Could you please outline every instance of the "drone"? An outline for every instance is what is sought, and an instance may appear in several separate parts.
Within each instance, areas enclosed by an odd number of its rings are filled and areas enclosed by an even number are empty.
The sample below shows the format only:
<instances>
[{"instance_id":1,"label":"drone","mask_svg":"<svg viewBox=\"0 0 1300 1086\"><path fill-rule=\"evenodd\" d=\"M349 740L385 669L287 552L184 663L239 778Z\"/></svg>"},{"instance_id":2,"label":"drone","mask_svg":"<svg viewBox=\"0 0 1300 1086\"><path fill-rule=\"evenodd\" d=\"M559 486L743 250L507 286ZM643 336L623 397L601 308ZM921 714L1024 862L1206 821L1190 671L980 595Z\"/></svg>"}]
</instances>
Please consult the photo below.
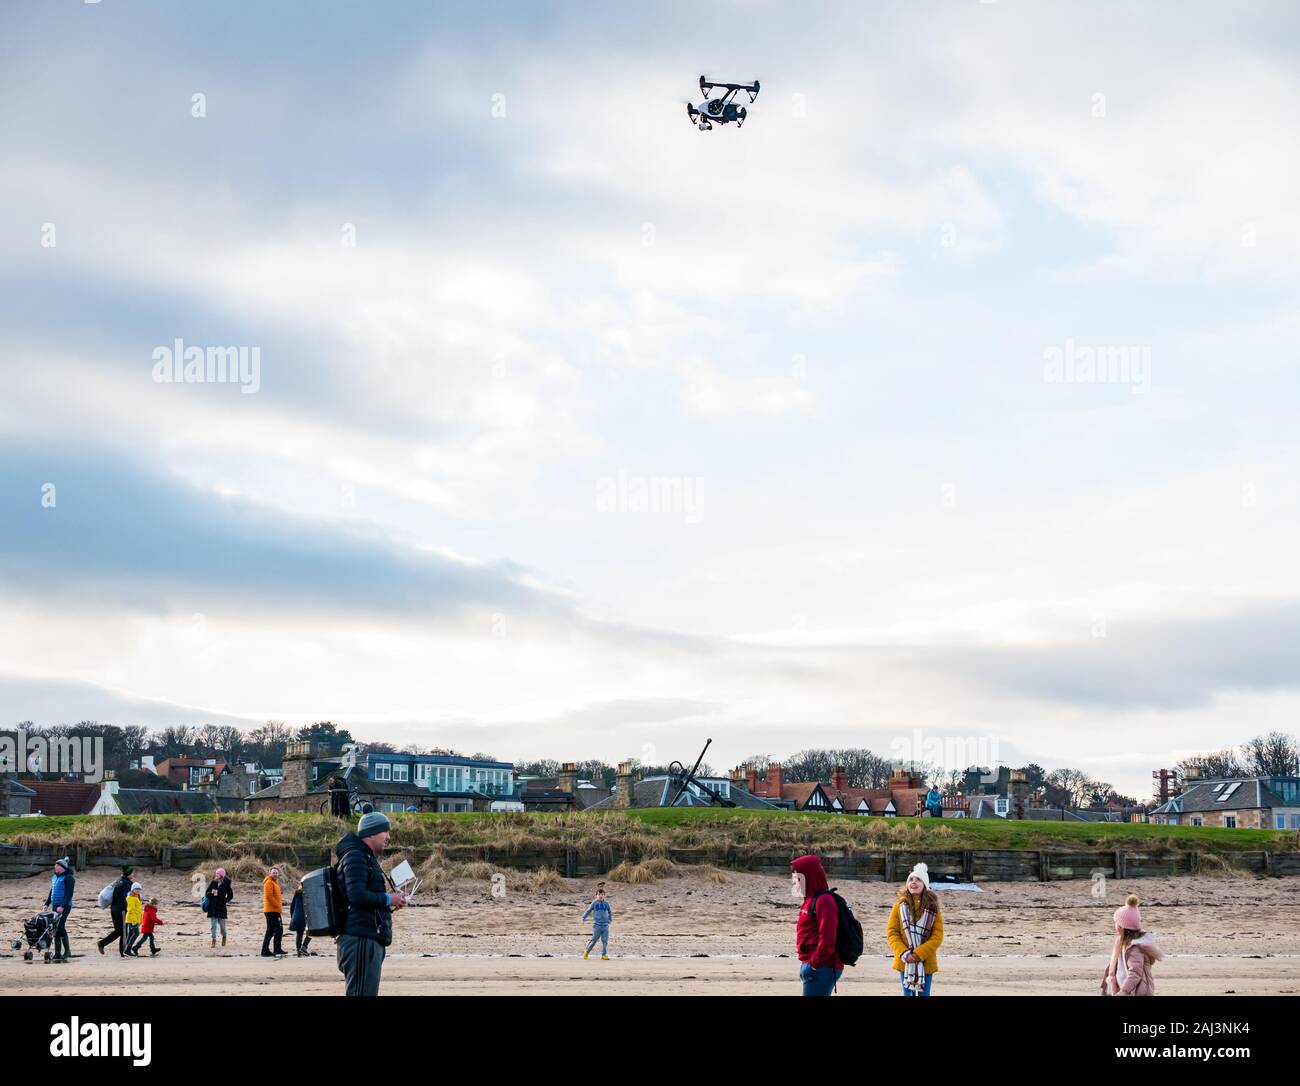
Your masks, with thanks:
<instances>
[{"instance_id":1,"label":"drone","mask_svg":"<svg viewBox=\"0 0 1300 1086\"><path fill-rule=\"evenodd\" d=\"M714 123L725 124L735 121L737 128L742 127L747 115L747 108L743 105L736 105L733 100L738 91L744 90L749 96L750 103L754 102L761 88L758 79L749 84L710 82L701 74L699 84L704 99L698 107L688 102L687 107L688 118L702 131L711 130ZM727 92L720 97L710 98L710 90L723 89Z\"/></svg>"}]
</instances>

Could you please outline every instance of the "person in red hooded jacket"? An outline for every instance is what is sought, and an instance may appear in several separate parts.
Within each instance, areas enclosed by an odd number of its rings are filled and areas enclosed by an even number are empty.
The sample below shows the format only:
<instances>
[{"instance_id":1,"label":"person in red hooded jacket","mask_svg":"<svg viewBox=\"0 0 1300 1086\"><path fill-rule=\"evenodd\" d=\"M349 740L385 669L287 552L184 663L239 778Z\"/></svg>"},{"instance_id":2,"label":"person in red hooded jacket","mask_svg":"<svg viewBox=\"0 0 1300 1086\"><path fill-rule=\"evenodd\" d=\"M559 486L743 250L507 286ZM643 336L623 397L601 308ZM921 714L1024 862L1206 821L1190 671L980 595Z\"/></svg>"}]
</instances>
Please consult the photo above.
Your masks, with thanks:
<instances>
[{"instance_id":1,"label":"person in red hooded jacket","mask_svg":"<svg viewBox=\"0 0 1300 1086\"><path fill-rule=\"evenodd\" d=\"M792 896L803 898L796 927L797 956L800 962L800 978L805 996L830 996L843 972L843 962L835 951L839 920L837 904L827 892L829 885L820 859L814 855L805 855L792 860Z\"/></svg>"}]
</instances>

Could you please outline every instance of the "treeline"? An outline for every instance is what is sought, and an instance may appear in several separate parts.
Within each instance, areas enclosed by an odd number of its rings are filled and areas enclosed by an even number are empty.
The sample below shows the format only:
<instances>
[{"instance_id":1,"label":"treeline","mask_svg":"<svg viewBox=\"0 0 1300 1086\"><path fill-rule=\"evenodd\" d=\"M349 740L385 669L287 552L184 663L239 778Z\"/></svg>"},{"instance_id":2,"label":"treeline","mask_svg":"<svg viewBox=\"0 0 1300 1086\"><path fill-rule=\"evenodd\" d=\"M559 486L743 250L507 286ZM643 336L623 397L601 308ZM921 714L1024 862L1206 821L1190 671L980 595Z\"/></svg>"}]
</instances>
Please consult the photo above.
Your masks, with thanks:
<instances>
[{"instance_id":1,"label":"treeline","mask_svg":"<svg viewBox=\"0 0 1300 1086\"><path fill-rule=\"evenodd\" d=\"M1300 773L1300 746L1294 736L1280 731L1274 731L1256 737L1237 747L1228 747L1217 751L1193 756L1178 763L1177 770L1185 779L1188 769L1198 770L1203 777L1285 776Z\"/></svg>"}]
</instances>

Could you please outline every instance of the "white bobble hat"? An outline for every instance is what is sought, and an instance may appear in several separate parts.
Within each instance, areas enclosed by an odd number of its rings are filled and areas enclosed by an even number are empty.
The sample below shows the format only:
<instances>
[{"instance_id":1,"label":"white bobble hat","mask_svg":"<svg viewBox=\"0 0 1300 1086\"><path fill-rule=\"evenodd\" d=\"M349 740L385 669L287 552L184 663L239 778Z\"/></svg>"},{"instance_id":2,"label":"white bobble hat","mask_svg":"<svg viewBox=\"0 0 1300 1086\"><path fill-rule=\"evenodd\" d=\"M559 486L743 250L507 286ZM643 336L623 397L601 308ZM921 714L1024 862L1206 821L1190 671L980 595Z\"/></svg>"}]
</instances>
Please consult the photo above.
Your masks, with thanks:
<instances>
[{"instance_id":1,"label":"white bobble hat","mask_svg":"<svg viewBox=\"0 0 1300 1086\"><path fill-rule=\"evenodd\" d=\"M912 877L916 877L920 879L927 890L930 888L930 879L927 864L919 861L908 875L909 882Z\"/></svg>"}]
</instances>

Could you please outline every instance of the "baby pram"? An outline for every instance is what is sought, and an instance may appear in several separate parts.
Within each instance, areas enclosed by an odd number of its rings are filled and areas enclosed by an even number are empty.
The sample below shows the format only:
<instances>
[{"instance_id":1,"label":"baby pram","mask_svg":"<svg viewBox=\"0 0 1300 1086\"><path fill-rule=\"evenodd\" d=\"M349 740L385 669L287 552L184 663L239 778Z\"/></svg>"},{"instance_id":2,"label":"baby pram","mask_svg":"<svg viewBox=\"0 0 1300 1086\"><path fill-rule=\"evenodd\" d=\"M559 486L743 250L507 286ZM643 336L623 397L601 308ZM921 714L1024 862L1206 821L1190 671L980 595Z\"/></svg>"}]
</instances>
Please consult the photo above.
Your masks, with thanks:
<instances>
[{"instance_id":1,"label":"baby pram","mask_svg":"<svg viewBox=\"0 0 1300 1086\"><path fill-rule=\"evenodd\" d=\"M54 934L55 914L51 911L42 911L24 922L24 934L28 947L23 956L24 960L31 961L35 952L42 952L45 963L51 961L51 950ZM23 944L23 940L14 939L11 943L12 949L18 950Z\"/></svg>"}]
</instances>

